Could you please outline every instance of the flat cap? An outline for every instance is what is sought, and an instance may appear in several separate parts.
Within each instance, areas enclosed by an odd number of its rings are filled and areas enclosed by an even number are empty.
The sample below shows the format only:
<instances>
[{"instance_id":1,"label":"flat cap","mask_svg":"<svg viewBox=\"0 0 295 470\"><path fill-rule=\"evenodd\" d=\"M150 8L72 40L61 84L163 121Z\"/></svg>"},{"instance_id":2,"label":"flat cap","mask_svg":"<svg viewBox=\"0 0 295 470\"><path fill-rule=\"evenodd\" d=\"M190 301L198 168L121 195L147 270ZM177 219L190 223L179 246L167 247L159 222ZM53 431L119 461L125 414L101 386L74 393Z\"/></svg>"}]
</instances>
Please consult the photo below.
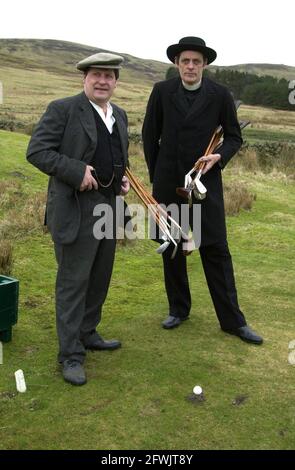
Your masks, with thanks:
<instances>
[{"instance_id":1,"label":"flat cap","mask_svg":"<svg viewBox=\"0 0 295 470\"><path fill-rule=\"evenodd\" d=\"M91 67L93 68L114 69L118 69L122 68L120 64L125 60L121 56L109 53L101 52L102 53L97 53L90 56L78 62L76 66L78 70L82 70L83 71Z\"/></svg>"}]
</instances>

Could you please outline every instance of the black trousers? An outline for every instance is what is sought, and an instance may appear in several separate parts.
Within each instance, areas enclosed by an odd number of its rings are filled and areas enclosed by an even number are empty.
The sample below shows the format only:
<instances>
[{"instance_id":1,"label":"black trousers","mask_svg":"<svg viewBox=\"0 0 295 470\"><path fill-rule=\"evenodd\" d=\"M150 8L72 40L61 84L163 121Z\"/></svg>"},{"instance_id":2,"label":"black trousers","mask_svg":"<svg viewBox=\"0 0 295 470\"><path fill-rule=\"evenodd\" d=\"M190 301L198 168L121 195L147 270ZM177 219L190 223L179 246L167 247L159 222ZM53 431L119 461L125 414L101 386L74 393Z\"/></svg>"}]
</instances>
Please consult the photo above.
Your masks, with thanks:
<instances>
[{"instance_id":1,"label":"black trousers","mask_svg":"<svg viewBox=\"0 0 295 470\"><path fill-rule=\"evenodd\" d=\"M67 359L74 359L83 363L86 354L84 342L92 336L101 319L102 306L106 298L110 282L114 261L116 241L115 236L111 239L103 238L98 240L93 233L94 224L98 219L93 216L94 207L103 205L109 208L110 217L115 213L115 195L105 197L97 191L79 193L79 198L81 210L81 223L79 233L75 242L69 245L55 244L55 251L58 267L56 282L56 320L59 345L58 361L62 362Z\"/></svg>"},{"instance_id":2,"label":"black trousers","mask_svg":"<svg viewBox=\"0 0 295 470\"><path fill-rule=\"evenodd\" d=\"M226 241L212 245L200 247L200 255L207 283L214 306L221 328L228 329L234 329L246 325L246 320L238 305L238 300L234 277L232 261L227 242ZM170 258L171 254L170 249L163 253L164 274L166 291L169 304L169 316L185 317L189 315L191 307L191 297L187 272L187 261L181 249L178 249L176 256L172 261Z\"/></svg>"}]
</instances>

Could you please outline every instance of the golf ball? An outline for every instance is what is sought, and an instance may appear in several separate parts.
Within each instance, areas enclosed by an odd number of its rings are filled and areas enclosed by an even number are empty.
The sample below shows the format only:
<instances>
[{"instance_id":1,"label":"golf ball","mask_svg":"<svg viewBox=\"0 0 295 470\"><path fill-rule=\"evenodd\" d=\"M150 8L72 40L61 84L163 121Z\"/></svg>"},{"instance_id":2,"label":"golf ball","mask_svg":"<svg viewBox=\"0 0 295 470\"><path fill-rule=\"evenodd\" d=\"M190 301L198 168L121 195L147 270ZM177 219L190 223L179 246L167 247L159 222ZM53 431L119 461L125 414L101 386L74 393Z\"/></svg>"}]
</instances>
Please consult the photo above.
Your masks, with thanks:
<instances>
[{"instance_id":1,"label":"golf ball","mask_svg":"<svg viewBox=\"0 0 295 470\"><path fill-rule=\"evenodd\" d=\"M193 389L193 393L196 395L200 395L202 392L202 387L198 385L196 385Z\"/></svg>"}]
</instances>

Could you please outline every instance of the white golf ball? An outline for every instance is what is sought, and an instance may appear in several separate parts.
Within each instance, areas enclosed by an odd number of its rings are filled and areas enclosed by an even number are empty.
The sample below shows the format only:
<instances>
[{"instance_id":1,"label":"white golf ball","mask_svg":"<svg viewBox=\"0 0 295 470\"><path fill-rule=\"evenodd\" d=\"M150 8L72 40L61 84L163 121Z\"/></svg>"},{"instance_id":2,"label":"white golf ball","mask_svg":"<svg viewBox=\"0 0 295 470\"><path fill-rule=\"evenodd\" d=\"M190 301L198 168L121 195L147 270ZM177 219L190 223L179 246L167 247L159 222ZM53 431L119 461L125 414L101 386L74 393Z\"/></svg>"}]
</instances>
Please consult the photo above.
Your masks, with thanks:
<instances>
[{"instance_id":1,"label":"white golf ball","mask_svg":"<svg viewBox=\"0 0 295 470\"><path fill-rule=\"evenodd\" d=\"M193 393L196 395L200 395L202 392L202 387L198 385L196 385L193 389Z\"/></svg>"}]
</instances>

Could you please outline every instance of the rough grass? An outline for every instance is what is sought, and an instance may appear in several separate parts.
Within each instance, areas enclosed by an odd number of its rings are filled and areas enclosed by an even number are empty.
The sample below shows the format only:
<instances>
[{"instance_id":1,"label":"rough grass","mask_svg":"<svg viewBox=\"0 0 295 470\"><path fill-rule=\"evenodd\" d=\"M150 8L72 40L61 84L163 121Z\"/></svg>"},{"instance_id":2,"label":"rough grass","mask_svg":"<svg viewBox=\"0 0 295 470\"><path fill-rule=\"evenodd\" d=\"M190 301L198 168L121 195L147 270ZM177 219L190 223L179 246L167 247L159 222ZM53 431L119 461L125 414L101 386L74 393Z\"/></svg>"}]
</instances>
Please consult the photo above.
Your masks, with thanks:
<instances>
[{"instance_id":1,"label":"rough grass","mask_svg":"<svg viewBox=\"0 0 295 470\"><path fill-rule=\"evenodd\" d=\"M18 197L12 200L14 207L8 210L5 217L0 222L0 237L3 238L17 239L22 236L27 236L35 232L39 233L43 228L46 193L44 192L38 192L27 197L26 198L24 193L21 195L25 198L17 206Z\"/></svg>"},{"instance_id":2,"label":"rough grass","mask_svg":"<svg viewBox=\"0 0 295 470\"><path fill-rule=\"evenodd\" d=\"M279 132L283 132L287 131L290 133L294 133L295 119L295 113L292 111L288 111L278 110L256 106L243 105L238 109L238 114L241 120L251 119L251 125L250 129L254 128L264 130L275 130ZM248 128L246 128L244 133L246 133Z\"/></svg>"},{"instance_id":3,"label":"rough grass","mask_svg":"<svg viewBox=\"0 0 295 470\"><path fill-rule=\"evenodd\" d=\"M11 242L7 240L0 239L0 274L6 275L8 276L10 275L12 271L13 259L13 247Z\"/></svg>"},{"instance_id":4,"label":"rough grass","mask_svg":"<svg viewBox=\"0 0 295 470\"><path fill-rule=\"evenodd\" d=\"M225 184L238 182L257 196L250 211L241 211L238 217L228 217L228 236L234 263L240 303L249 323L265 337L265 344L260 347L252 346L220 331L208 293L199 258L196 253L187 259L193 302L191 319L174 331L165 331L159 326L168 311L164 291L161 256L156 255L154 243L148 240L137 241L131 246L120 246L117 252L114 273L100 331L106 337L116 337L122 339L123 347L119 351L88 353L85 366L88 378L88 385L76 388L64 383L56 362L57 342L55 329L54 290L56 267L50 237L39 229L29 233L23 231L13 240L14 252L13 276L20 280L19 320L13 331L13 342L3 344L4 364L0 366L0 449L292 449L295 441L295 410L294 367L288 363L289 343L295 339L294 314L294 267L295 191L294 182L280 173L246 172L240 167L228 167L224 173ZM28 137L0 131L0 180L18 182L22 197L14 203L24 210L26 198L45 190L47 178L25 162L24 155ZM28 390L25 394L17 394L13 374L19 367L24 370ZM131 166L146 181L147 175L142 158L133 157ZM190 399L195 384L203 386L205 401L198 404ZM9 202L0 208L2 222L12 208ZM25 177L11 176L16 171Z\"/></svg>"},{"instance_id":5,"label":"rough grass","mask_svg":"<svg viewBox=\"0 0 295 470\"><path fill-rule=\"evenodd\" d=\"M250 210L255 199L255 194L251 194L248 190L246 184L241 184L237 182L228 183L224 184L224 199L225 211L226 215L230 216L237 215L242 209L246 210Z\"/></svg>"},{"instance_id":6,"label":"rough grass","mask_svg":"<svg viewBox=\"0 0 295 470\"><path fill-rule=\"evenodd\" d=\"M279 172L289 179L295 179L295 173L294 165L295 157L295 145L284 142L268 142L264 143L258 143L252 146L244 145L236 157L231 160L228 166L230 168L242 168L249 172L262 172L268 174L272 172Z\"/></svg>"},{"instance_id":7,"label":"rough grass","mask_svg":"<svg viewBox=\"0 0 295 470\"><path fill-rule=\"evenodd\" d=\"M262 129L255 127L254 122L251 127L247 128L243 131L243 135L244 139L248 142L255 142L259 141L266 142L281 142L282 140L293 143L295 142L294 130L286 131L288 130L282 131L272 126L266 129Z\"/></svg>"}]
</instances>

